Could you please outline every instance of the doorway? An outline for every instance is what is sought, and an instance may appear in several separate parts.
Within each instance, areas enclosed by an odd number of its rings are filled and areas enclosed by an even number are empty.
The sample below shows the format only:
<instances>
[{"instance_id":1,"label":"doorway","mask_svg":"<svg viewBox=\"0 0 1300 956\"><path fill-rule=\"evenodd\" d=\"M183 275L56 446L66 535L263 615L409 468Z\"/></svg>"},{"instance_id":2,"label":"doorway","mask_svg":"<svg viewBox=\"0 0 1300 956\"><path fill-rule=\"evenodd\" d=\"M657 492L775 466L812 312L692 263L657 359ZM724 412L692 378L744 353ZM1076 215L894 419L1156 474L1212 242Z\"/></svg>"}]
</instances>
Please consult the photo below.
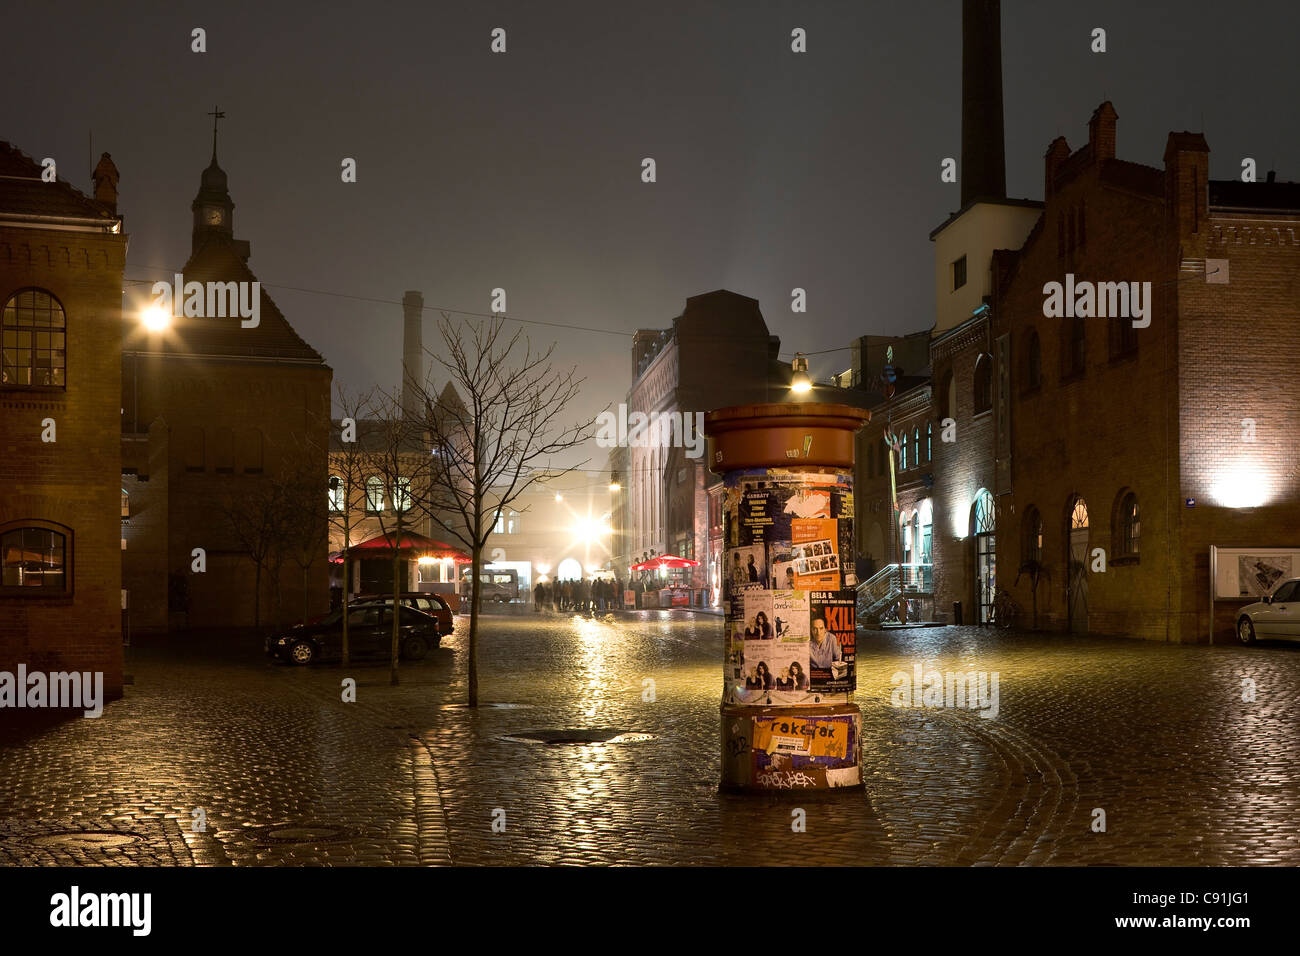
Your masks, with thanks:
<instances>
[{"instance_id":1,"label":"doorway","mask_svg":"<svg viewBox=\"0 0 1300 956\"><path fill-rule=\"evenodd\" d=\"M975 584L979 623L990 623L992 619L992 608L996 591L996 518L993 498L986 489L981 489L977 494L972 510L971 531L975 554Z\"/></svg>"}]
</instances>

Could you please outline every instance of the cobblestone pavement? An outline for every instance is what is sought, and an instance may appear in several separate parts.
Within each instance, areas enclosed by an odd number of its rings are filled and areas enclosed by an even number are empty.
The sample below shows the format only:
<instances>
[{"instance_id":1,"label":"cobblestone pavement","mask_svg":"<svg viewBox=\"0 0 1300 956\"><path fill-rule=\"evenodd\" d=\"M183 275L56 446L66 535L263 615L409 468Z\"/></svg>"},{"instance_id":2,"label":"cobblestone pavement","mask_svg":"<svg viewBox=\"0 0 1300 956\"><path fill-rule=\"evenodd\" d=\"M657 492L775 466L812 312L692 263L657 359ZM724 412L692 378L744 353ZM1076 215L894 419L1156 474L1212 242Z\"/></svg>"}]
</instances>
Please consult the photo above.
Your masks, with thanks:
<instances>
[{"instance_id":1,"label":"cobblestone pavement","mask_svg":"<svg viewBox=\"0 0 1300 956\"><path fill-rule=\"evenodd\" d=\"M128 865L411 864L447 862L448 854L435 789L427 784L427 761L411 748L409 737L310 695L252 650L241 657L133 651L128 668L136 678L124 699L109 705L99 719L73 719L18 745L0 748L0 864ZM202 810L204 830L196 833L194 810Z\"/></svg>"},{"instance_id":2,"label":"cobblestone pavement","mask_svg":"<svg viewBox=\"0 0 1300 956\"><path fill-rule=\"evenodd\" d=\"M955 627L863 633L859 642L859 704L863 711L865 792L766 798L719 796L719 620L671 611L588 618L552 614L485 617L480 662L481 708L464 709L466 622L425 662L405 668L402 685L390 688L384 667L290 669L245 658L136 652L130 665L137 683L98 720L77 720L0 752L0 862L182 863L254 865L267 863L666 864L1244 865L1300 863L1300 739L1300 646L1180 646L1056 635L1018 635ZM903 709L890 706L893 674L925 670L997 672L1000 698L996 719L957 709ZM525 742L527 732L595 728L650 735L622 743L550 744ZM338 699L343 676L358 680L356 704ZM207 808L208 833L190 832L193 808ZM107 835L49 841L42 836L86 829ZM791 830L793 809L806 812L806 833ZM1105 812L1105 833L1092 830L1097 808ZM1245 678L1254 681L1255 701L1242 700ZM645 700L646 678L654 680L654 701Z\"/></svg>"}]
</instances>

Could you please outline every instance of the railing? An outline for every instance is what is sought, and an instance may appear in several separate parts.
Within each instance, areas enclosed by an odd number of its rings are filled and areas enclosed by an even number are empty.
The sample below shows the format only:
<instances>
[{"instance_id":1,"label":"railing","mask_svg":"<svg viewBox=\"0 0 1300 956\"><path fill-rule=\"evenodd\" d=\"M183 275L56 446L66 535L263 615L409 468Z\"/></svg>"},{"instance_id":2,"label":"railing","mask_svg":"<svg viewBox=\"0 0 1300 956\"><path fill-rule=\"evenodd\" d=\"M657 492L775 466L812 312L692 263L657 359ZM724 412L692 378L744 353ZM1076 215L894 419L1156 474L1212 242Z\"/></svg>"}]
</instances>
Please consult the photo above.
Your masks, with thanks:
<instances>
[{"instance_id":1,"label":"railing","mask_svg":"<svg viewBox=\"0 0 1300 956\"><path fill-rule=\"evenodd\" d=\"M874 617L904 594L933 594L933 564L891 564L883 567L857 588L857 611L859 620L864 622Z\"/></svg>"}]
</instances>

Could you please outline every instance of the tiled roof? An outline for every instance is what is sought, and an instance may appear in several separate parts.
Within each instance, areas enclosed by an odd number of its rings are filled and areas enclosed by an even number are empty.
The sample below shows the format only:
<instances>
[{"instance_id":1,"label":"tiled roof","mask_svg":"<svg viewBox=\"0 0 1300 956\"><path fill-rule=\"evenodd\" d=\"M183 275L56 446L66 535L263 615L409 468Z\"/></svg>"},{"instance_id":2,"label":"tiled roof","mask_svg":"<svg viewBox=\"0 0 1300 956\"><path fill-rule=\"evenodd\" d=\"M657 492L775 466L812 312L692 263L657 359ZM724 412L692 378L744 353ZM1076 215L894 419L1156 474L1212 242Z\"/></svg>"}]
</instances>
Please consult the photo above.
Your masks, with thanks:
<instances>
[{"instance_id":1,"label":"tiled roof","mask_svg":"<svg viewBox=\"0 0 1300 956\"><path fill-rule=\"evenodd\" d=\"M285 318L263 286L260 293L259 325L255 327L243 328L238 317L216 318L175 317L161 347L165 352L273 359L324 364L322 356L301 338ZM258 281L232 241L214 233L185 263L182 274L185 282L251 282Z\"/></svg>"},{"instance_id":2,"label":"tiled roof","mask_svg":"<svg viewBox=\"0 0 1300 956\"><path fill-rule=\"evenodd\" d=\"M117 214L79 191L61 178L54 182L44 182L41 178L43 168L40 163L25 154L8 142L0 141L0 212L21 215L103 219L106 224L118 220Z\"/></svg>"}]
</instances>

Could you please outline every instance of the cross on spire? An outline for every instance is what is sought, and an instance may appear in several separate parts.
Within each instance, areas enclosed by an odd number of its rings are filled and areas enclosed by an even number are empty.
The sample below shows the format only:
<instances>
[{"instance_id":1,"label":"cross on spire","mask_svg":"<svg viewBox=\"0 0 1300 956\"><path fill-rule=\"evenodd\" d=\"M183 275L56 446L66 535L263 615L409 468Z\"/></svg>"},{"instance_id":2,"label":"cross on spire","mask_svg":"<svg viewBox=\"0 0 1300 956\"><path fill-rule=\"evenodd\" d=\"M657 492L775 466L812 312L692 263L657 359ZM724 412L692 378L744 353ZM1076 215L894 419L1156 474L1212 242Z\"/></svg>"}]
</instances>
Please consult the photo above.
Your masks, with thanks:
<instances>
[{"instance_id":1,"label":"cross on spire","mask_svg":"<svg viewBox=\"0 0 1300 956\"><path fill-rule=\"evenodd\" d=\"M216 162L217 148L217 125L219 120L225 117L225 113L218 108L215 104L214 109L206 115L213 116L213 151L212 158L214 163Z\"/></svg>"}]
</instances>

